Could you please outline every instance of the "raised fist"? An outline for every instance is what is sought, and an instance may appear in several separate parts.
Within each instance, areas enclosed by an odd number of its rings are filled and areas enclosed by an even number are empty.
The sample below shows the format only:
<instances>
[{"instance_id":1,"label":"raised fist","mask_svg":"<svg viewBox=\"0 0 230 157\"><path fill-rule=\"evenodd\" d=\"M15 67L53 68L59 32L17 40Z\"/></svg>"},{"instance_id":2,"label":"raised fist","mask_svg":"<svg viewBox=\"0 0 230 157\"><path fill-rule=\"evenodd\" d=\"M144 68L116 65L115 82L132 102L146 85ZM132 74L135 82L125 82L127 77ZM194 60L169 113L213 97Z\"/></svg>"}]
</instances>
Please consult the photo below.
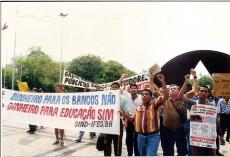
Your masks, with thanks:
<instances>
[{"instance_id":1,"label":"raised fist","mask_svg":"<svg viewBox=\"0 0 230 157\"><path fill-rule=\"evenodd\" d=\"M196 76L196 72L195 69L191 68L190 71L191 74L194 78Z\"/></svg>"},{"instance_id":2,"label":"raised fist","mask_svg":"<svg viewBox=\"0 0 230 157\"><path fill-rule=\"evenodd\" d=\"M165 79L164 75L160 74L157 75L158 80L162 82L162 81L166 80Z\"/></svg>"},{"instance_id":3,"label":"raised fist","mask_svg":"<svg viewBox=\"0 0 230 157\"><path fill-rule=\"evenodd\" d=\"M189 82L190 76L190 74L186 74L188 75L185 75L185 81Z\"/></svg>"}]
</instances>

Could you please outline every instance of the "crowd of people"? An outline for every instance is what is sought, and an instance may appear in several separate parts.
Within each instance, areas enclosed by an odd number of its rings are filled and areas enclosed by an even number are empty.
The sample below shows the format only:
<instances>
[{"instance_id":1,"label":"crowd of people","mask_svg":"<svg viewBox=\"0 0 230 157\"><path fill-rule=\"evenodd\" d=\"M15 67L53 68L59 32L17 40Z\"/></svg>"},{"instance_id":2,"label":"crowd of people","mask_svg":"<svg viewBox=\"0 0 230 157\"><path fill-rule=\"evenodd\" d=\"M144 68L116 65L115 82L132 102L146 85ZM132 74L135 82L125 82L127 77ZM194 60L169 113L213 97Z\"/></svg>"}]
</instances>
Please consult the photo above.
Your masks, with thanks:
<instances>
[{"instance_id":1,"label":"crowd of people","mask_svg":"<svg viewBox=\"0 0 230 157\"><path fill-rule=\"evenodd\" d=\"M223 96L214 97L212 94L212 90L209 89L207 85L198 86L196 71L192 68L189 75L185 75L182 87L175 84L167 85L167 79L161 74L155 75L151 75L149 85L149 87L142 90L138 90L138 86L135 84L131 84L128 88L123 86L121 82L125 78L125 74L121 76L120 80L111 84L110 90L120 90L121 99L120 106L120 135L104 134L104 156L112 156L112 141L114 146L114 156L122 156L122 147L123 131L125 128L126 134L125 144L126 142L128 156L156 156L160 142L163 150L163 156L171 156L175 155L174 149L174 145L176 145L177 155L182 156L198 156L207 155L209 156L222 155L219 151L220 145L224 145L226 141L229 142L230 134L230 96L221 97ZM204 147L194 146L190 144L190 121L194 120L194 116L190 116L191 107L197 104L209 105L217 107L216 128L217 135L216 142L216 149ZM64 145L63 134L64 136L64 129L55 128L56 141L52 144L58 145L56 144ZM58 86L54 89L57 93L61 92L65 92L65 90L62 86ZM37 126L30 125L30 129L27 133L34 133ZM82 141L84 133L82 130L79 137L76 141L77 143ZM154 82L155 76L160 82L162 87L158 87ZM90 134L91 138L96 137L96 133L92 132ZM191 74L193 81L193 86L189 84ZM228 134L225 136L225 131Z\"/></svg>"}]
</instances>

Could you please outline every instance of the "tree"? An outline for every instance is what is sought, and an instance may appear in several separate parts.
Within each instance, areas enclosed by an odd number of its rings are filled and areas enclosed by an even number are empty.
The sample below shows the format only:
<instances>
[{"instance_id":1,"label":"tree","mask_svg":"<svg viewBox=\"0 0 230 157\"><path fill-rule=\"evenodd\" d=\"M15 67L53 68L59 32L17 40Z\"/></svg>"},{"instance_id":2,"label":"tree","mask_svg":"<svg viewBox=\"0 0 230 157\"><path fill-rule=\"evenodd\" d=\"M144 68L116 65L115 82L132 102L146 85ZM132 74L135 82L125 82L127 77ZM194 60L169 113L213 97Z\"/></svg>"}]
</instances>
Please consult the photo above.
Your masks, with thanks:
<instances>
[{"instance_id":1,"label":"tree","mask_svg":"<svg viewBox=\"0 0 230 157\"><path fill-rule=\"evenodd\" d=\"M99 78L100 74L102 71L102 61L100 57L92 55L88 55L86 56L81 56L72 60L69 65L68 69L70 72L75 74L89 81L94 82Z\"/></svg>"},{"instance_id":2,"label":"tree","mask_svg":"<svg viewBox=\"0 0 230 157\"><path fill-rule=\"evenodd\" d=\"M198 79L198 84L199 86L204 85L210 86L208 87L211 89L213 89L213 81L212 77L211 77L207 75L203 75L202 77L202 74L200 79Z\"/></svg>"},{"instance_id":3,"label":"tree","mask_svg":"<svg viewBox=\"0 0 230 157\"><path fill-rule=\"evenodd\" d=\"M208 87L211 89L213 89L213 81L212 77L211 77L207 75L201 75L200 73L200 78L198 80L198 84L199 86L204 85L210 86ZM193 84L193 80L190 80L190 84Z\"/></svg>"},{"instance_id":4,"label":"tree","mask_svg":"<svg viewBox=\"0 0 230 157\"><path fill-rule=\"evenodd\" d=\"M122 73L126 73L129 76L135 75L135 72L133 72L124 67L123 65L115 61L111 60L110 60L107 62L103 62L99 56L89 55L85 56L83 56L73 59L70 63L68 69L70 72L75 74L89 81L96 83L105 83L114 81L119 79Z\"/></svg>"},{"instance_id":5,"label":"tree","mask_svg":"<svg viewBox=\"0 0 230 157\"><path fill-rule=\"evenodd\" d=\"M13 65L9 64L4 68L2 68L2 87L10 89L12 86L12 66ZM4 75L6 71L5 83L5 87L4 84Z\"/></svg>"},{"instance_id":6,"label":"tree","mask_svg":"<svg viewBox=\"0 0 230 157\"><path fill-rule=\"evenodd\" d=\"M58 81L59 73L59 65L55 62L47 55L43 52L42 52L40 47L36 48L38 49L34 48L29 49L32 50L23 61L21 60L17 60L16 63L16 67L19 68L19 66L22 62L23 71L22 76L22 81L23 81L27 82L30 88L36 87L38 88L42 88L46 91L52 91L55 85Z\"/></svg>"},{"instance_id":7,"label":"tree","mask_svg":"<svg viewBox=\"0 0 230 157\"><path fill-rule=\"evenodd\" d=\"M99 82L102 83L110 82L118 80L122 74L123 73L127 74L127 76L130 76L135 75L135 72L131 71L126 68L121 64L115 61L111 60L107 61L109 62L104 62L103 65L103 71L101 73L101 77L99 78Z\"/></svg>"}]
</instances>

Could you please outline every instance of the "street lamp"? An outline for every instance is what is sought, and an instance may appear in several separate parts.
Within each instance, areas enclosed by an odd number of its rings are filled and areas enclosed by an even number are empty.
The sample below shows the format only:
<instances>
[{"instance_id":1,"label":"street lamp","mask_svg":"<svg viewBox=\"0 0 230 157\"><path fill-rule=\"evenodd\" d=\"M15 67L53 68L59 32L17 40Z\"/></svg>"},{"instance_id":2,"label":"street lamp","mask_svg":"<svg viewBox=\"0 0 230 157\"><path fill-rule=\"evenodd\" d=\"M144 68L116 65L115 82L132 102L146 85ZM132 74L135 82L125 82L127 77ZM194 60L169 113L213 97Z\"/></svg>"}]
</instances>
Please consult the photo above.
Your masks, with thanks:
<instances>
[{"instance_id":1,"label":"street lamp","mask_svg":"<svg viewBox=\"0 0 230 157\"><path fill-rule=\"evenodd\" d=\"M61 49L60 64L60 68L59 79L59 83L61 83L62 79L61 72L62 74L62 61L63 63L62 58L63 43L63 29L64 17L68 16L68 14L65 14L60 12L59 16L63 17L62 18L61 29Z\"/></svg>"},{"instance_id":2,"label":"street lamp","mask_svg":"<svg viewBox=\"0 0 230 157\"><path fill-rule=\"evenodd\" d=\"M5 67L4 76L4 81L3 86L5 89L6 85L5 87L6 76L7 64L7 52L6 54L6 61L5 65L6 63ZM8 27L7 23L6 22L1 30L2 30L2 31L7 29ZM8 50L7 51L8 53Z\"/></svg>"},{"instance_id":3,"label":"street lamp","mask_svg":"<svg viewBox=\"0 0 230 157\"><path fill-rule=\"evenodd\" d=\"M13 58L12 73L12 90L14 90L14 83L15 69L15 60L16 46L16 42L17 34L16 36L17 29L17 25L18 15L18 11L16 11L16 25L15 34L14 38L15 36L14 41L14 49Z\"/></svg>"}]
</instances>

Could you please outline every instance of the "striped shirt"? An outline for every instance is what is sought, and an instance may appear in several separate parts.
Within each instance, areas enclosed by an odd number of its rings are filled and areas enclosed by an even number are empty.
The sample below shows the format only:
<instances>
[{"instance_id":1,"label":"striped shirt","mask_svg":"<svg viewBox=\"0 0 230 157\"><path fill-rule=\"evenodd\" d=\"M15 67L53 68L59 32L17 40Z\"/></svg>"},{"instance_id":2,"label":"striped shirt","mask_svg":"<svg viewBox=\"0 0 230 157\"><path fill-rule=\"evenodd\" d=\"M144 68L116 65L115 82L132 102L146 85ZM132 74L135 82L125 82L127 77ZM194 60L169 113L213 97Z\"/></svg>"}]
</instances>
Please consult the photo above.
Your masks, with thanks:
<instances>
[{"instance_id":1,"label":"striped shirt","mask_svg":"<svg viewBox=\"0 0 230 157\"><path fill-rule=\"evenodd\" d=\"M135 119L134 123L135 127L135 131L139 133L148 133L158 131L160 127L160 123L159 119L160 113L159 107L164 103L160 102L156 104L156 101L154 100L152 100L148 107L145 107L143 104L138 106L134 115L134 119Z\"/></svg>"},{"instance_id":2,"label":"striped shirt","mask_svg":"<svg viewBox=\"0 0 230 157\"><path fill-rule=\"evenodd\" d=\"M217 112L221 114L230 114L230 99L227 104L226 102L223 98L219 100L217 106Z\"/></svg>"}]
</instances>

